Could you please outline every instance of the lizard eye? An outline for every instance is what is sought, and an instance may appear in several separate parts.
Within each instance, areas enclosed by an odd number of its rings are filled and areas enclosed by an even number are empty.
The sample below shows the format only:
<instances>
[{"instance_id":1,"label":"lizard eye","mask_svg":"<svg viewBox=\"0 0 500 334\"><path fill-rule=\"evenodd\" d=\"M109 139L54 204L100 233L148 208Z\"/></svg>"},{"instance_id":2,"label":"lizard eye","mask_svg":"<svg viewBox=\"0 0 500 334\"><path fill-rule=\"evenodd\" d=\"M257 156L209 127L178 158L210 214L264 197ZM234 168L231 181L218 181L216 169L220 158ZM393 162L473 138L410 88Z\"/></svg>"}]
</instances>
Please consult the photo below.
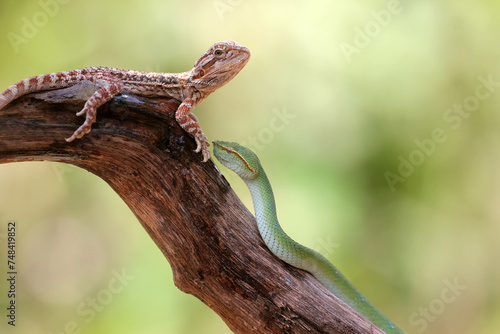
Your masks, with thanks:
<instances>
[{"instance_id":1,"label":"lizard eye","mask_svg":"<svg viewBox=\"0 0 500 334\"><path fill-rule=\"evenodd\" d=\"M220 57L224 55L225 54L224 50L220 49L215 49L213 53L216 57Z\"/></svg>"}]
</instances>

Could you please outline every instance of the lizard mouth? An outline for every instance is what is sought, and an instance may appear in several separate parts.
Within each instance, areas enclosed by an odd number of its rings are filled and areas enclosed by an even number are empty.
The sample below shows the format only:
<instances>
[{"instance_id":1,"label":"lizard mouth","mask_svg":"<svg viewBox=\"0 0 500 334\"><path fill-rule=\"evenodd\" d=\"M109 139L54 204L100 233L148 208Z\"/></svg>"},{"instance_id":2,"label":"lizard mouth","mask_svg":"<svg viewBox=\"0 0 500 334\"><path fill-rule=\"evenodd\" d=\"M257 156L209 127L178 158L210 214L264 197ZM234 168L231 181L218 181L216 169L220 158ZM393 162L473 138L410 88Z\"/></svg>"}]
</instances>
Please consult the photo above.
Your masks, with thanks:
<instances>
[{"instance_id":1,"label":"lizard mouth","mask_svg":"<svg viewBox=\"0 0 500 334\"><path fill-rule=\"evenodd\" d=\"M228 79L229 80L235 76L244 68L246 64L249 60L249 55L242 53L230 61L219 66L215 66L208 71L204 71L205 76L220 75L226 73L231 74Z\"/></svg>"}]
</instances>

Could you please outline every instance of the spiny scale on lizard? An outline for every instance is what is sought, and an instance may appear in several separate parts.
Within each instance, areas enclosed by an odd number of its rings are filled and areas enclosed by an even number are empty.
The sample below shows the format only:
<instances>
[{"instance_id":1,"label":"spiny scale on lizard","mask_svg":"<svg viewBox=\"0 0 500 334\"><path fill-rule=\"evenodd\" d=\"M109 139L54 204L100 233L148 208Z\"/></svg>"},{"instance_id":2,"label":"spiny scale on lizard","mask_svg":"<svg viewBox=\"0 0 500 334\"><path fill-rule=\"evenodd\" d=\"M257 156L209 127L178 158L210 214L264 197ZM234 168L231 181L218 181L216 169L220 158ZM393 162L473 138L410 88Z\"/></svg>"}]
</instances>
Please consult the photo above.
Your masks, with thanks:
<instances>
[{"instance_id":1,"label":"spiny scale on lizard","mask_svg":"<svg viewBox=\"0 0 500 334\"><path fill-rule=\"evenodd\" d=\"M166 73L144 72L103 67L93 67L49 74L36 76L22 80L6 89L0 96L0 110L19 96L34 92L68 87L79 82L87 80L96 84L99 88L87 101L77 116L86 115L85 122L67 140L68 142L82 137L91 130L91 126L96 120L96 109L122 91L126 91L145 96L159 96L172 98L181 102L175 114L176 120L183 129L194 136L197 144L196 152L202 151L204 163L210 158L209 143L200 126L196 117L192 112L206 97L236 76L249 60L250 53L247 48L233 41L227 41L214 44L200 57L191 70L180 73Z\"/></svg>"}]
</instances>

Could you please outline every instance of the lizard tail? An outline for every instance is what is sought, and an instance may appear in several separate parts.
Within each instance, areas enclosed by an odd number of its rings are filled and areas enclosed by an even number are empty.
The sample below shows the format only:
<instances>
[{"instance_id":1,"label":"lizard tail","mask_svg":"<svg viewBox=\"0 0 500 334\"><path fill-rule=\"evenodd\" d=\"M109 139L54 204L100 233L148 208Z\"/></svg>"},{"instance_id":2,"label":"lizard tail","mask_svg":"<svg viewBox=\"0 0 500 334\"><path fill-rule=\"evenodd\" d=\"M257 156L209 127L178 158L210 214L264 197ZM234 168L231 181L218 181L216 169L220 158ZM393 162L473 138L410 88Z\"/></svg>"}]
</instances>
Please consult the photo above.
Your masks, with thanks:
<instances>
[{"instance_id":1,"label":"lizard tail","mask_svg":"<svg viewBox=\"0 0 500 334\"><path fill-rule=\"evenodd\" d=\"M67 87L73 83L83 80L91 80L95 72L96 68L87 68L85 69L76 70L65 72L61 72L43 75L35 76L22 80L6 89L5 91L0 94L0 110L17 98L26 94L33 92Z\"/></svg>"}]
</instances>

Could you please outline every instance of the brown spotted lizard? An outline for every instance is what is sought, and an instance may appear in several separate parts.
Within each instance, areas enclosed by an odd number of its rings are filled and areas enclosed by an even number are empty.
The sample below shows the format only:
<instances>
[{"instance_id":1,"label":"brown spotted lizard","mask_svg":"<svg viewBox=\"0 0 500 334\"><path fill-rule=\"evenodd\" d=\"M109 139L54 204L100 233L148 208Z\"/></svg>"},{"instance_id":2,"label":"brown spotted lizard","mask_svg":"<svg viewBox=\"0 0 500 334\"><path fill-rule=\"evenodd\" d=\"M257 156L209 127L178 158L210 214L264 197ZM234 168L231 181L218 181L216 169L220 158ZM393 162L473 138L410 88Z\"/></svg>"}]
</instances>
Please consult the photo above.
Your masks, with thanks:
<instances>
[{"instance_id":1,"label":"brown spotted lizard","mask_svg":"<svg viewBox=\"0 0 500 334\"><path fill-rule=\"evenodd\" d=\"M76 116L86 115L86 121L66 140L69 142L82 137L91 130L91 126L96 120L96 109L122 91L126 91L145 96L159 96L173 98L181 102L175 114L176 121L184 130L193 135L197 144L196 152L202 151L204 163L210 158L209 143L207 138L200 127L197 118L192 112L194 108L213 92L227 83L245 66L251 54L247 48L233 41L227 41L214 44L200 57L191 70L180 73L165 73L143 72L102 67L94 67L37 76L25 79L7 88L0 96L0 110L16 98L29 93L34 92L68 87L82 81L87 80L96 84L98 88L86 102L82 110Z\"/></svg>"}]
</instances>

